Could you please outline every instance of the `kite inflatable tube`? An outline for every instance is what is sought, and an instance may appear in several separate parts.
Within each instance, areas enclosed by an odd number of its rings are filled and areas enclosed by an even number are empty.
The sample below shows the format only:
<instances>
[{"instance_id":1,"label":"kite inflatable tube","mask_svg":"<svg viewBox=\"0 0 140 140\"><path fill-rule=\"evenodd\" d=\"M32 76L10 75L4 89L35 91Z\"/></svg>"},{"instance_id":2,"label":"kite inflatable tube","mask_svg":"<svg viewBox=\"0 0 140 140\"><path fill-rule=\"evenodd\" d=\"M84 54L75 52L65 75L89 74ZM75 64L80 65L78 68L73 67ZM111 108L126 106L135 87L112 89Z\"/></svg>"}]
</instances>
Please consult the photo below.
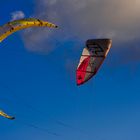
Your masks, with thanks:
<instances>
[{"instance_id":1,"label":"kite inflatable tube","mask_svg":"<svg viewBox=\"0 0 140 140\"><path fill-rule=\"evenodd\" d=\"M59 27L54 24L49 22L34 18L28 18L26 19L16 20L9 22L6 24L0 27L0 42L1 42L10 35L15 32L22 29L33 27L47 27L52 28L50 27L55 28Z\"/></svg>"}]
</instances>

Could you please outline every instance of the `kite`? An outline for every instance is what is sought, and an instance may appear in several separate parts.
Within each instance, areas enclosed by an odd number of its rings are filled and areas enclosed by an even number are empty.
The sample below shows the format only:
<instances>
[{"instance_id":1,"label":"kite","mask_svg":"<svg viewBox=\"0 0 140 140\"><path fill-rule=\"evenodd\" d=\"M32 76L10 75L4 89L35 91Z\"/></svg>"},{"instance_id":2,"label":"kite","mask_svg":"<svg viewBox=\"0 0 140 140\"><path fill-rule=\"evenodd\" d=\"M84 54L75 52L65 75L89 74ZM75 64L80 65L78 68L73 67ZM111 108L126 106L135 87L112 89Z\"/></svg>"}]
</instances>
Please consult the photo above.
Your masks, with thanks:
<instances>
[{"instance_id":1,"label":"kite","mask_svg":"<svg viewBox=\"0 0 140 140\"><path fill-rule=\"evenodd\" d=\"M49 22L34 18L27 18L25 19L15 20L7 23L2 26L0 26L0 42L1 42L10 35L15 32L19 30L31 27L47 27L52 28L50 27L55 28L59 27L54 24Z\"/></svg>"},{"instance_id":2,"label":"kite","mask_svg":"<svg viewBox=\"0 0 140 140\"><path fill-rule=\"evenodd\" d=\"M112 45L112 40L110 39L91 39L86 41L86 46L83 50L76 72L76 79L77 85L79 85L83 84L93 77L96 74L100 67L107 55Z\"/></svg>"},{"instance_id":3,"label":"kite","mask_svg":"<svg viewBox=\"0 0 140 140\"><path fill-rule=\"evenodd\" d=\"M2 116L8 119L13 120L16 118L11 116L10 116L5 113L1 110L0 111L0 116Z\"/></svg>"}]
</instances>

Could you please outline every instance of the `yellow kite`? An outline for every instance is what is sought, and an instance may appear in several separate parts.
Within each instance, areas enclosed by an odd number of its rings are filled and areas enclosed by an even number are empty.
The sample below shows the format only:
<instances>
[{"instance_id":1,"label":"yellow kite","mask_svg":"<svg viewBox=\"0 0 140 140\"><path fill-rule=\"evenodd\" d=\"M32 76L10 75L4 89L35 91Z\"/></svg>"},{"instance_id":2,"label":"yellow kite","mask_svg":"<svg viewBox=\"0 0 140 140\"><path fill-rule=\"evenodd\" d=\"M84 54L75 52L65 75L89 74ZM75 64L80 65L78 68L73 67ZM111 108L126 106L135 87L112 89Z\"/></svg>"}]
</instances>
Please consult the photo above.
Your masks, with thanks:
<instances>
[{"instance_id":1,"label":"yellow kite","mask_svg":"<svg viewBox=\"0 0 140 140\"><path fill-rule=\"evenodd\" d=\"M16 118L11 116L10 116L5 113L1 110L0 111L0 116L2 116L8 119L13 120Z\"/></svg>"},{"instance_id":2,"label":"yellow kite","mask_svg":"<svg viewBox=\"0 0 140 140\"><path fill-rule=\"evenodd\" d=\"M47 27L52 28L50 27L55 28L59 27L54 24L49 22L34 18L27 18L25 19L15 20L7 23L2 26L0 26L0 42L1 42L7 37L13 33L19 30L31 27Z\"/></svg>"}]
</instances>

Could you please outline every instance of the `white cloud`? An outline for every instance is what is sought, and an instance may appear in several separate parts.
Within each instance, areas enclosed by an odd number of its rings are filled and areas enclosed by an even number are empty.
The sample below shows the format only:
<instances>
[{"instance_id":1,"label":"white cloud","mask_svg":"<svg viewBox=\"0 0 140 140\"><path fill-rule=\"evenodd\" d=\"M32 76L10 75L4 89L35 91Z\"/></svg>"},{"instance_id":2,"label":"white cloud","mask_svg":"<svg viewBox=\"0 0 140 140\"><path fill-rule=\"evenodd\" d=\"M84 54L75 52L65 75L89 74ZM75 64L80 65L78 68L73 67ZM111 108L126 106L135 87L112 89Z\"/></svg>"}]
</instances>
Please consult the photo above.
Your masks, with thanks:
<instances>
[{"instance_id":1,"label":"white cloud","mask_svg":"<svg viewBox=\"0 0 140 140\"><path fill-rule=\"evenodd\" d=\"M36 8L34 15L41 18L42 19L48 20L57 24L58 24L60 29L57 31L52 32L51 37L59 36L59 37L63 41L67 39L76 38L74 39L80 38L81 40L85 40L89 38L98 38L96 37L105 38L112 38L114 43L115 42L121 43L125 42L134 41L140 39L140 34L139 30L140 26L140 4L139 0L103 0L71 0L73 1L67 0L36 0ZM42 39L43 40L49 40L50 38L47 34L47 32L46 32L37 30L33 32L29 32L25 34L26 38L24 41L26 43L26 47L30 49L30 45L28 45L28 37L33 37L33 38L37 35L39 39L34 41L36 42L37 41L39 45ZM32 43L34 42L33 40Z\"/></svg>"},{"instance_id":2,"label":"white cloud","mask_svg":"<svg viewBox=\"0 0 140 140\"><path fill-rule=\"evenodd\" d=\"M14 20L21 19L25 17L25 15L23 11L15 11L11 13L11 20Z\"/></svg>"}]
</instances>

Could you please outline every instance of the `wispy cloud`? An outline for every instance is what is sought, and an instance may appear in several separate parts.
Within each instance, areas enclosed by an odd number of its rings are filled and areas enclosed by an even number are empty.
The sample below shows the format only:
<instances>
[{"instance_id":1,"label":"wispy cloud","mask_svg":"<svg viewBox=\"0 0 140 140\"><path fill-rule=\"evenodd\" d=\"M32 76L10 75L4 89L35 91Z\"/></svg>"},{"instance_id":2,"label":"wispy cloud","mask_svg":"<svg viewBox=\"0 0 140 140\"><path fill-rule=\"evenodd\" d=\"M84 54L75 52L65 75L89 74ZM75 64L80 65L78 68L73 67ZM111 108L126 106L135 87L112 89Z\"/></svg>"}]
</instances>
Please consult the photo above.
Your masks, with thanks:
<instances>
[{"instance_id":1,"label":"wispy cloud","mask_svg":"<svg viewBox=\"0 0 140 140\"><path fill-rule=\"evenodd\" d=\"M15 11L11 13L11 20L14 20L21 19L25 17L25 15L23 11Z\"/></svg>"},{"instance_id":2,"label":"wispy cloud","mask_svg":"<svg viewBox=\"0 0 140 140\"><path fill-rule=\"evenodd\" d=\"M41 31L40 29L32 32L26 32L24 35L24 42L27 48L31 47L30 43L29 38L37 38L39 39L32 40L32 44L38 43L39 47L41 47L43 51L47 51L47 44L49 44L48 40L53 40L52 38L59 40L63 42L74 39L76 40L80 39L81 41L85 40L89 38L112 38L114 47L119 48L123 47L127 49L128 44L136 45L136 41L140 39L140 34L139 30L140 22L140 1L138 0L116 0L75 0L69 1L71 0L36 0L36 4L34 16L36 16L42 19L51 21L59 25L59 30L52 31L50 36L47 31ZM46 43L42 43L41 43L43 39ZM140 49L136 50L140 52ZM55 47L53 45L53 50ZM36 52L38 49L36 47ZM44 44L46 45L44 48ZM131 51L133 52L133 48Z\"/></svg>"},{"instance_id":3,"label":"wispy cloud","mask_svg":"<svg viewBox=\"0 0 140 140\"><path fill-rule=\"evenodd\" d=\"M54 21L59 23L64 32L68 30L71 34L72 37L75 33L78 36L85 37L83 38L94 36L106 37L104 36L110 37L116 39L120 41L130 40L135 38L139 38L139 31L137 30L140 24L140 15L139 17L140 8L139 10L140 2L137 0L132 1L130 0L98 0L75 0L71 1L67 0L54 0L54 2L52 2L52 0L45 1L47 0L37 0L36 14L42 18L48 18Z\"/></svg>"}]
</instances>

